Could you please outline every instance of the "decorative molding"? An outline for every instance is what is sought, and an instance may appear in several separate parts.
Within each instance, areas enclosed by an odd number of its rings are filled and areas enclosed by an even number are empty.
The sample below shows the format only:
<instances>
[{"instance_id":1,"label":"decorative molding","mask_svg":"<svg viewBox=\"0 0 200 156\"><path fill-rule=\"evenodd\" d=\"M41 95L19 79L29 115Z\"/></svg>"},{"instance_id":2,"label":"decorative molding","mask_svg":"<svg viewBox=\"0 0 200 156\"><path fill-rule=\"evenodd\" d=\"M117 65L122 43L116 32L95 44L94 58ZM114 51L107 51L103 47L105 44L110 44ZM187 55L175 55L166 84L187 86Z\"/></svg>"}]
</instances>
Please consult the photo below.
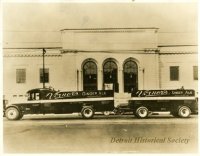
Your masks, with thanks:
<instances>
[{"instance_id":1,"label":"decorative molding","mask_svg":"<svg viewBox=\"0 0 200 156\"><path fill-rule=\"evenodd\" d=\"M77 53L81 51L70 49L66 50L62 49L60 50L61 54L70 53Z\"/></svg>"},{"instance_id":2,"label":"decorative molding","mask_svg":"<svg viewBox=\"0 0 200 156\"><path fill-rule=\"evenodd\" d=\"M146 49L134 50L85 50L67 49L61 49L56 53L51 52L46 54L45 57L62 57L63 54L67 54L86 53L112 53L129 54L153 54L166 55L170 55L187 54L198 54L198 52L192 51L163 51L157 48L144 48ZM20 51L14 52L13 53L14 49L11 51L6 51L6 54L4 51L3 57L42 57L42 54L37 51L29 51L29 52L22 50L24 51L18 52Z\"/></svg>"},{"instance_id":3,"label":"decorative molding","mask_svg":"<svg viewBox=\"0 0 200 156\"><path fill-rule=\"evenodd\" d=\"M74 31L74 33L126 33L139 32L146 32L143 30L115 30L111 31L110 29L110 31L98 30L93 30L89 31Z\"/></svg>"},{"instance_id":4,"label":"decorative molding","mask_svg":"<svg viewBox=\"0 0 200 156\"><path fill-rule=\"evenodd\" d=\"M182 52L184 51L178 52L173 52L169 51L171 52L160 52L159 55L175 55L188 54L198 54L198 52Z\"/></svg>"},{"instance_id":5,"label":"decorative molding","mask_svg":"<svg viewBox=\"0 0 200 156\"><path fill-rule=\"evenodd\" d=\"M146 53L159 53L159 50L156 48L145 48L144 51Z\"/></svg>"},{"instance_id":6,"label":"decorative molding","mask_svg":"<svg viewBox=\"0 0 200 156\"><path fill-rule=\"evenodd\" d=\"M170 55L175 54L198 54L197 52L181 51L160 51L159 49L155 48L152 49L152 48L147 49L149 48L142 50L107 50L109 51L105 50L98 50L94 51L96 50L91 51L87 50L86 51L80 50L61 50L61 54L70 53L82 53L80 52L87 53L118 53L125 54L129 53L130 55L130 53L135 54L152 54L167 55L165 54L169 55L172 54Z\"/></svg>"},{"instance_id":7,"label":"decorative molding","mask_svg":"<svg viewBox=\"0 0 200 156\"><path fill-rule=\"evenodd\" d=\"M44 55L30 54L5 54L7 55L3 55L3 57L41 57ZM59 54L48 54L50 55L45 55L45 57L60 57L63 55Z\"/></svg>"},{"instance_id":8,"label":"decorative molding","mask_svg":"<svg viewBox=\"0 0 200 156\"><path fill-rule=\"evenodd\" d=\"M70 53L119 53L123 54L126 53L141 54L153 54L151 53L155 54L155 50L154 53L152 50L151 52L149 51L148 53L144 51L146 50L77 50L73 49L75 50L68 49L70 50L66 49L66 51L64 48L62 51L61 49L61 54Z\"/></svg>"},{"instance_id":9,"label":"decorative molding","mask_svg":"<svg viewBox=\"0 0 200 156\"><path fill-rule=\"evenodd\" d=\"M199 45L189 45L185 44L187 45L158 45L159 48L168 47L197 47Z\"/></svg>"},{"instance_id":10,"label":"decorative molding","mask_svg":"<svg viewBox=\"0 0 200 156\"><path fill-rule=\"evenodd\" d=\"M146 27L131 28L130 27L128 28L84 28L70 29L63 29L59 31L80 31L78 30L85 31L92 31L97 30L95 31L101 30L99 31L103 30L106 31L106 30L110 31L108 30L157 30L160 28L152 27L148 27L144 28Z\"/></svg>"}]
</instances>

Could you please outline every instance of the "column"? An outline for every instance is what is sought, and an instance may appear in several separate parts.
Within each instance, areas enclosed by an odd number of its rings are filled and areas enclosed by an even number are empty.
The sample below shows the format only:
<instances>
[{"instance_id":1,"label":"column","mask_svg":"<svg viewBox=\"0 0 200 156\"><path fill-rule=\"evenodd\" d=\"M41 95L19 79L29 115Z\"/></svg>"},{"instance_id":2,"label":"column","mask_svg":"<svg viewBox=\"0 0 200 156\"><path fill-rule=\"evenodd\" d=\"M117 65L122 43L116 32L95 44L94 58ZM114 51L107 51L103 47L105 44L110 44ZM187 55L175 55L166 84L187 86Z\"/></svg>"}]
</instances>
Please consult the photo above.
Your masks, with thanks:
<instances>
[{"instance_id":1,"label":"column","mask_svg":"<svg viewBox=\"0 0 200 156\"><path fill-rule=\"evenodd\" d=\"M97 83L97 89L100 90L104 89L103 88L103 70L102 69L98 69L97 78L98 76L97 81L98 85Z\"/></svg>"},{"instance_id":2,"label":"column","mask_svg":"<svg viewBox=\"0 0 200 156\"><path fill-rule=\"evenodd\" d=\"M83 90L82 87L83 80L82 79L82 70L79 70L78 75L79 73L78 78L78 91L82 91Z\"/></svg>"},{"instance_id":3,"label":"column","mask_svg":"<svg viewBox=\"0 0 200 156\"><path fill-rule=\"evenodd\" d=\"M118 75L119 91L119 93L123 93L124 91L123 77L123 69L119 68Z\"/></svg>"},{"instance_id":4,"label":"column","mask_svg":"<svg viewBox=\"0 0 200 156\"><path fill-rule=\"evenodd\" d=\"M145 78L144 80L145 72L145 68L143 67L139 67L138 70L138 90L140 90L144 89L144 82Z\"/></svg>"}]
</instances>

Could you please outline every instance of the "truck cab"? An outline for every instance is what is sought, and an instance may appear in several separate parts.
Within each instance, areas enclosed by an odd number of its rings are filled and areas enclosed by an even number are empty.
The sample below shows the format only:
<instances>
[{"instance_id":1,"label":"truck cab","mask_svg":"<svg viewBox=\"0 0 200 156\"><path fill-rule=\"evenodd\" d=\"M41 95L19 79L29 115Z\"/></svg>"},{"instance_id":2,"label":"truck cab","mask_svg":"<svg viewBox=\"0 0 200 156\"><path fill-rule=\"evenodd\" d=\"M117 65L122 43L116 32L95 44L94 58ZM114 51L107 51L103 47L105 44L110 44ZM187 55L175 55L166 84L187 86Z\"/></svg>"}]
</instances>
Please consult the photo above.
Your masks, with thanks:
<instances>
[{"instance_id":1,"label":"truck cab","mask_svg":"<svg viewBox=\"0 0 200 156\"><path fill-rule=\"evenodd\" d=\"M27 93L28 97L27 101L28 99L28 101L41 100L46 100L46 95L50 93L55 93L56 91L50 88L38 88L36 89L29 90Z\"/></svg>"}]
</instances>

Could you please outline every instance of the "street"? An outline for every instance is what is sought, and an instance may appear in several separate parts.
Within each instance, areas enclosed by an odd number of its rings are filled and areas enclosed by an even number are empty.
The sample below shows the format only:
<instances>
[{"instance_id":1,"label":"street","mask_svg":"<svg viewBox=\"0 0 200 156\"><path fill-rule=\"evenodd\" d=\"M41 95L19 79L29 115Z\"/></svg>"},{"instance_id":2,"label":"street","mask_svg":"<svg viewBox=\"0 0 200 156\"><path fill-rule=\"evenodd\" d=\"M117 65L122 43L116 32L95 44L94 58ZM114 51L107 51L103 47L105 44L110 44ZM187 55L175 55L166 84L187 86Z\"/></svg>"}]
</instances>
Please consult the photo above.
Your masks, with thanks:
<instances>
[{"instance_id":1,"label":"street","mask_svg":"<svg viewBox=\"0 0 200 156\"><path fill-rule=\"evenodd\" d=\"M112 115L108 116L98 115L94 116L94 119L87 120L82 118L76 114L70 115L25 115L22 120L16 121L10 121L5 118L3 122L4 128L4 152L7 153L196 153L198 149L197 143L198 141L198 115L193 115L189 118L184 119L180 118L175 118L168 114L160 115L152 115L146 119L138 119L131 115Z\"/></svg>"}]
</instances>

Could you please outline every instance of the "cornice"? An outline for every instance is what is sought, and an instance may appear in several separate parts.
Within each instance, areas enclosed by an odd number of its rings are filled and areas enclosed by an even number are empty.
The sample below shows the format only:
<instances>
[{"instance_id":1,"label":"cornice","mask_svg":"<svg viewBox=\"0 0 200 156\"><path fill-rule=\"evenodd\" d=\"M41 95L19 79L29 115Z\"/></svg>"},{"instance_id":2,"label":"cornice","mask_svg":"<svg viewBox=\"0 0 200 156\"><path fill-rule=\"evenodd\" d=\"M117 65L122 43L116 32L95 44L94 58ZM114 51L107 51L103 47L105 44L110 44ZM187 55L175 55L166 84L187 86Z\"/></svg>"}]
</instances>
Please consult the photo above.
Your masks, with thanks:
<instances>
[{"instance_id":1,"label":"cornice","mask_svg":"<svg viewBox=\"0 0 200 156\"><path fill-rule=\"evenodd\" d=\"M109 31L110 30L150 30L150 29L154 30L158 30L160 28L152 27L143 27L133 28L130 27L126 28L74 28L62 29L59 31L79 31L80 30L85 31L89 30L90 31L94 31L94 30L98 31L102 31L105 30L103 31L107 30Z\"/></svg>"},{"instance_id":2,"label":"cornice","mask_svg":"<svg viewBox=\"0 0 200 156\"><path fill-rule=\"evenodd\" d=\"M43 55L39 54L7 54L3 55L3 57L43 57ZM49 54L45 55L45 57L60 57L63 55L59 54Z\"/></svg>"}]
</instances>

